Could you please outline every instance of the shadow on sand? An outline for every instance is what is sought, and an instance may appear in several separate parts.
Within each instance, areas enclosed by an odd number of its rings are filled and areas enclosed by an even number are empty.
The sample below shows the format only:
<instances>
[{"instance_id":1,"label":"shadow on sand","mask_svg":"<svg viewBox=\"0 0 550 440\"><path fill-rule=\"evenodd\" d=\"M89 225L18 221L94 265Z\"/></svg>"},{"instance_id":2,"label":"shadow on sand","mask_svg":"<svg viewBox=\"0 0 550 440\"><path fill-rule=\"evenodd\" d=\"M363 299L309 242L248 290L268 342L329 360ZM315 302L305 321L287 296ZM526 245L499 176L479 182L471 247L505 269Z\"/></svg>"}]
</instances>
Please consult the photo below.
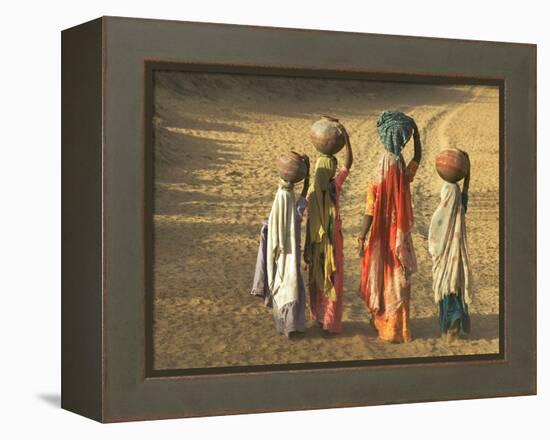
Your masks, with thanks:
<instances>
[{"instance_id":1,"label":"shadow on sand","mask_svg":"<svg viewBox=\"0 0 550 440\"><path fill-rule=\"evenodd\" d=\"M499 316L496 314L470 314L471 326L471 331L468 337L469 340L474 340L483 339L487 340L496 339L499 337ZM415 339L427 339L438 338L441 336L439 327L438 318L436 316L428 318L411 319L411 330Z\"/></svg>"},{"instance_id":2,"label":"shadow on sand","mask_svg":"<svg viewBox=\"0 0 550 440\"><path fill-rule=\"evenodd\" d=\"M490 340L499 338L499 317L495 314L486 315L480 314L471 314L471 332L468 337L469 341L481 340ZM436 339L441 336L437 317L423 318L411 319L411 331L415 340L424 339ZM339 338L348 338L358 336L365 336L369 338L377 338L376 332L369 322L361 321L349 321L343 323L342 332L336 336L332 337ZM324 337L321 328L314 326L308 330L307 338L320 338Z\"/></svg>"}]
</instances>

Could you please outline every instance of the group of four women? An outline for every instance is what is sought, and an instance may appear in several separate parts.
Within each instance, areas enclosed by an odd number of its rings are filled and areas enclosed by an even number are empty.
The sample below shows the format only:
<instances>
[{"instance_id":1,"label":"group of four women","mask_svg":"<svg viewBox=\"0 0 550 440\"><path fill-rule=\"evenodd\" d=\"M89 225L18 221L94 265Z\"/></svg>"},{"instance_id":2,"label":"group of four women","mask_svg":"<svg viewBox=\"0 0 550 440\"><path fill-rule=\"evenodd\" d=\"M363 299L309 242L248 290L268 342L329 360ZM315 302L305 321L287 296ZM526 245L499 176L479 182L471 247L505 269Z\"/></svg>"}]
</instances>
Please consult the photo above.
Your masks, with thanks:
<instances>
[{"instance_id":1,"label":"group of four women","mask_svg":"<svg viewBox=\"0 0 550 440\"><path fill-rule=\"evenodd\" d=\"M252 294L263 297L267 305L272 306L275 325L278 332L291 338L305 331L306 293L300 269L302 218L307 218L303 256L309 275L309 305L311 316L327 337L340 333L342 326L344 274L343 237L339 201L341 191L353 163L352 147L346 129L341 126L345 141L343 166L338 170L336 157L322 154L316 162L313 186L309 181L309 157L303 156L308 168L301 196L296 200L292 183L281 180L268 220L263 223ZM380 159L375 179L368 187L364 217L358 240L358 250L362 259L361 294L372 316L371 322L381 340L394 342L411 342L410 318L411 275L418 269L412 240L413 212L410 187L421 160L421 142L417 126L412 118L400 112L385 111L377 122L378 133L385 150ZM467 207L468 175L462 191L456 183L443 183L441 202L433 217L428 241L433 263L433 284L434 296L439 306L440 328L443 336L451 339L467 334L469 330L468 305L471 301L470 275L464 217ZM414 145L414 157L407 166L400 152L412 137Z\"/></svg>"}]
</instances>

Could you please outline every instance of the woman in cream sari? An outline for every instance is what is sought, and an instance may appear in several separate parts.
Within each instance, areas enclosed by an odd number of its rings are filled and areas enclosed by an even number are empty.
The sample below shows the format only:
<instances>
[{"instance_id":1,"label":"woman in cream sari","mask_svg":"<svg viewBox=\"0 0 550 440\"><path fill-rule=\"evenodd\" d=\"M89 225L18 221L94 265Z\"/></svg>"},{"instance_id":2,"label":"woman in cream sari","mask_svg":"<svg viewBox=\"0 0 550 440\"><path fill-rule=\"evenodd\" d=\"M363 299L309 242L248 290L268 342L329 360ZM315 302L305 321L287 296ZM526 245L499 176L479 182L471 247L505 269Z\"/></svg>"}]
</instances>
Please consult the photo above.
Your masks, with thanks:
<instances>
[{"instance_id":1,"label":"woman in cream sari","mask_svg":"<svg viewBox=\"0 0 550 440\"><path fill-rule=\"evenodd\" d=\"M441 190L441 201L432 218L429 231L429 251L432 257L433 265L432 271L434 299L439 308L439 323L442 336L449 341L466 336L470 329L470 320L467 306L472 302L473 293L468 251L465 218L467 207L469 182L470 178L469 173L465 178L462 193L458 184L445 182Z\"/></svg>"},{"instance_id":2,"label":"woman in cream sari","mask_svg":"<svg viewBox=\"0 0 550 440\"><path fill-rule=\"evenodd\" d=\"M273 316L277 332L285 335L290 339L305 330L305 317L306 299L305 288L300 270L301 240L301 224L303 215L307 205L306 196L309 185L309 157L302 155L307 167L307 174L305 178L301 196L296 200L294 192L294 185L281 179L268 220L266 246L266 265L268 294L273 308ZM255 278L260 279L259 275Z\"/></svg>"}]
</instances>

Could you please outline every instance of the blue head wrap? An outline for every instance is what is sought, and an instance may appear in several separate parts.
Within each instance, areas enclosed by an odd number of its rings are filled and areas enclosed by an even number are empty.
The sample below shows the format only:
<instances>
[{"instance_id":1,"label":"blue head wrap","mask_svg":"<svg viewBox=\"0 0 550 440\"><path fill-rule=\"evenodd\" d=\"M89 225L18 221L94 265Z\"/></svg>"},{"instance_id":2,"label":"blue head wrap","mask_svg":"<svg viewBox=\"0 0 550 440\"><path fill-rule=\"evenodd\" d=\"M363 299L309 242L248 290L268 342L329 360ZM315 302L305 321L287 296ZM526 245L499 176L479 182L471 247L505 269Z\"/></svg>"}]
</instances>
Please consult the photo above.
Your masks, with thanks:
<instances>
[{"instance_id":1,"label":"blue head wrap","mask_svg":"<svg viewBox=\"0 0 550 440\"><path fill-rule=\"evenodd\" d=\"M384 111L378 119L377 126L380 139L386 150L396 155L400 154L402 149L410 138L413 132L414 123L413 119L401 112L395 111Z\"/></svg>"}]
</instances>

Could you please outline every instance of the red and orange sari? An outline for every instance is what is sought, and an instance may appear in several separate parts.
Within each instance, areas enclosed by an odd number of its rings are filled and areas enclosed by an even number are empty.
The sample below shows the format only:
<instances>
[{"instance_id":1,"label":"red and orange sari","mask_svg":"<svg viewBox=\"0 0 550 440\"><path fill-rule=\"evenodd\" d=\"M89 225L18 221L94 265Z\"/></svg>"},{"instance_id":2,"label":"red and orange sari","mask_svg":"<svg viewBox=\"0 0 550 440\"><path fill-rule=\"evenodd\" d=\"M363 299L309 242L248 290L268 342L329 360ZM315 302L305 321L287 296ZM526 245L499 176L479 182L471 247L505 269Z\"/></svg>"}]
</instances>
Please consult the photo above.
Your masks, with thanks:
<instances>
[{"instance_id":1,"label":"red and orange sari","mask_svg":"<svg viewBox=\"0 0 550 440\"><path fill-rule=\"evenodd\" d=\"M398 342L408 342L412 340L409 322L411 283L411 276L417 269L411 234L413 223L413 213L410 189L410 183L418 165L413 161L407 169L402 156L386 151L382 156L376 181L371 184L368 190L366 214L373 217L372 223L362 262L361 294L372 314L372 323L378 332L379 338L387 341Z\"/></svg>"}]
</instances>

